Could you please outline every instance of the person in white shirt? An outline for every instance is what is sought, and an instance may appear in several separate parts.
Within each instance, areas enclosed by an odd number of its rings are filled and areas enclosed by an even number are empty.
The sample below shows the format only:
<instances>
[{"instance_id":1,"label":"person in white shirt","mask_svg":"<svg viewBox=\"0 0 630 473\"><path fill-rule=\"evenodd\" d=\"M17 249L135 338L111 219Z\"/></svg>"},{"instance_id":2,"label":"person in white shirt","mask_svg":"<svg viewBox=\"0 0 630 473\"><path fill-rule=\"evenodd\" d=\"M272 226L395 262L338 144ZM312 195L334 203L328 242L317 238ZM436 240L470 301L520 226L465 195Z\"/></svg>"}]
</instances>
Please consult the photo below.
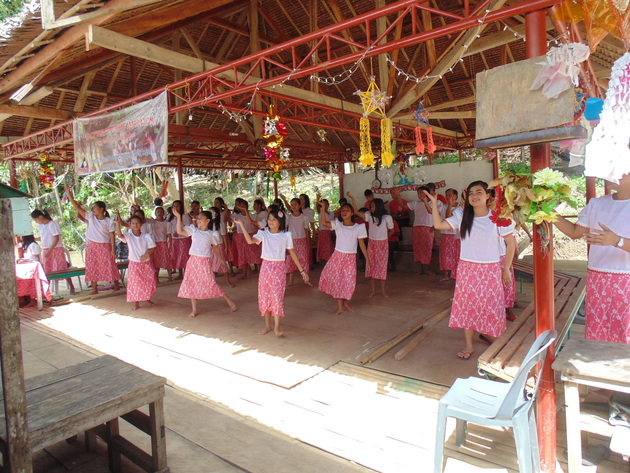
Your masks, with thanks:
<instances>
[{"instance_id":1,"label":"person in white shirt","mask_svg":"<svg viewBox=\"0 0 630 473\"><path fill-rule=\"evenodd\" d=\"M306 273L310 273L310 268L308 255L311 250L310 227L310 223L308 217L302 213L299 199L293 198L290 203L291 212L287 216L287 228L291 233L295 252L300 262ZM288 285L291 286L294 282L294 273L299 269L288 255L286 261L286 272L289 276ZM313 285L308 281L304 281L309 286Z\"/></svg>"},{"instance_id":2,"label":"person in white shirt","mask_svg":"<svg viewBox=\"0 0 630 473\"><path fill-rule=\"evenodd\" d=\"M310 227L310 235L311 241L315 234L315 214L314 210L310 208L310 199L308 195L303 193L299 195L300 204L303 214L309 219ZM312 248L309 248L308 257L309 266L313 264L313 255Z\"/></svg>"},{"instance_id":3,"label":"person in white shirt","mask_svg":"<svg viewBox=\"0 0 630 473\"><path fill-rule=\"evenodd\" d=\"M379 198L374 198L369 201L369 211L363 212L357 210L356 200L350 192L347 192L347 196L351 199L355 214L362 218L368 225L368 230L369 242L367 248L371 264L370 268L366 268L366 277L371 279L371 292L368 297L373 297L376 293L376 280L381 280L381 290L383 297L388 298L389 296L386 291L386 283L389 255L389 247L388 238L394 231L394 226L392 217L386 212L384 201Z\"/></svg>"},{"instance_id":4,"label":"person in white shirt","mask_svg":"<svg viewBox=\"0 0 630 473\"><path fill-rule=\"evenodd\" d=\"M215 253L211 253L212 265L212 269L215 273L219 273L223 274L229 287L235 287L230 278L230 272L225 257L225 253L223 239L224 233L223 235L224 227L222 223L221 214L217 207L211 207L208 211L211 215L212 221L209 230L217 232L219 239L219 248L222 258L217 257Z\"/></svg>"},{"instance_id":5,"label":"person in white shirt","mask_svg":"<svg viewBox=\"0 0 630 473\"><path fill-rule=\"evenodd\" d=\"M439 254L440 258L440 268L444 273L444 278L437 282L447 282L456 278L456 273L460 250L460 241L457 237L455 231L451 230L441 230ZM460 208L458 202L458 191L452 188L448 188L445 193L447 204L443 208L442 218L446 219L454 215L455 209Z\"/></svg>"},{"instance_id":6,"label":"person in white shirt","mask_svg":"<svg viewBox=\"0 0 630 473\"><path fill-rule=\"evenodd\" d=\"M256 226L250 222L248 217L249 213L248 209L249 205L245 199L237 198L235 202L234 212L232 213L231 218L235 226L236 231L233 235L233 251L235 259L234 263L242 272L238 279L246 279L252 269L250 265L256 264L257 258L255 248L249 246L245 240L244 233L248 233L251 237L257 230ZM244 224L243 227L235 224L239 220Z\"/></svg>"},{"instance_id":7,"label":"person in white shirt","mask_svg":"<svg viewBox=\"0 0 630 473\"><path fill-rule=\"evenodd\" d=\"M41 248L39 244L35 240L34 235L26 235L22 237L21 246L24 253L24 259L40 262L41 253Z\"/></svg>"},{"instance_id":8,"label":"person in white shirt","mask_svg":"<svg viewBox=\"0 0 630 473\"><path fill-rule=\"evenodd\" d=\"M182 226L185 227L193 224L192 219L188 213L186 213L184 205L181 200L175 200L172 205L172 213L167 220L173 225L172 244L172 253L171 251L174 269L179 271L179 275L174 279L182 279L184 275L184 271L188 261L191 244L191 237L178 234L175 227L176 223L175 210L181 215Z\"/></svg>"},{"instance_id":9,"label":"person in white shirt","mask_svg":"<svg viewBox=\"0 0 630 473\"><path fill-rule=\"evenodd\" d=\"M515 239L511 238L512 230L507 227L500 227L490 220L490 210L487 205L490 195L487 190L487 182L475 181L468 185L466 205L462 217L457 214L445 219L441 217L436 197L427 191L425 194L433 205L432 217L435 229L442 230L452 229L461 235L461 250L449 328L464 328L465 348L457 353L458 358L468 360L474 352L473 343L474 331L479 332L492 341L506 330L506 314L503 284L510 284L510 269L514 252ZM507 248L505 263L500 263L501 240L505 241Z\"/></svg>"},{"instance_id":10,"label":"person in white shirt","mask_svg":"<svg viewBox=\"0 0 630 473\"><path fill-rule=\"evenodd\" d=\"M172 272L174 268L171 249L172 247L172 236L174 228L173 222L169 222L166 218L166 214L163 207L159 206L154 209L155 218L148 219L152 229L152 234L156 247L151 257L155 270L155 274L156 282L159 282L159 273L160 269L167 269L168 281L172 281Z\"/></svg>"},{"instance_id":11,"label":"person in white shirt","mask_svg":"<svg viewBox=\"0 0 630 473\"><path fill-rule=\"evenodd\" d=\"M583 238L591 245L588 255L588 269L585 306L586 326L585 337L589 339L630 344L630 172L621 177L618 183L607 182L613 194L591 199L586 206L579 214L577 224L573 223L560 216L555 225L561 232L574 239Z\"/></svg>"},{"instance_id":12,"label":"person in white shirt","mask_svg":"<svg viewBox=\"0 0 630 473\"><path fill-rule=\"evenodd\" d=\"M45 272L48 273L67 270L68 264L65 251L61 239L61 230L59 224L55 222L46 210L41 210L37 209L31 212L31 218L37 223L40 236L42 250L41 257L41 262ZM71 294L75 294L75 289L71 278L67 278L66 280Z\"/></svg>"},{"instance_id":13,"label":"person in white shirt","mask_svg":"<svg viewBox=\"0 0 630 473\"><path fill-rule=\"evenodd\" d=\"M119 281L120 273L116 264L115 223L107 211L105 202L96 201L89 212L84 210L76 200L70 187L66 185L65 190L66 194L79 216L87 220L86 236L88 241L86 249L85 268L85 279L91 282L92 288L91 294L98 294L98 281L106 281L113 282L115 291L120 289Z\"/></svg>"},{"instance_id":14,"label":"person in white shirt","mask_svg":"<svg viewBox=\"0 0 630 473\"><path fill-rule=\"evenodd\" d=\"M227 263L228 271L232 275L234 272L232 264L235 260L230 239L230 235L228 233L228 224L231 224L231 216L229 208L222 197L216 197L214 200L214 205L219 211L221 219L220 224L220 233L222 240L222 245L220 245L222 252Z\"/></svg>"},{"instance_id":15,"label":"person in white shirt","mask_svg":"<svg viewBox=\"0 0 630 473\"><path fill-rule=\"evenodd\" d=\"M365 244L367 233L365 225L354 223L354 211L351 205L346 202L341 205L339 218L328 221L322 205L320 215L320 223L325 226L331 228L336 234L335 250L322 271L317 289L330 295L337 300L338 308L331 315L336 316L342 314L346 310L353 312L355 311L349 303L353 295L356 284L356 275L357 269L356 258L357 246L359 246L366 260L366 271L371 265L370 259ZM318 203L321 197L317 195Z\"/></svg>"},{"instance_id":16,"label":"person in white shirt","mask_svg":"<svg viewBox=\"0 0 630 473\"><path fill-rule=\"evenodd\" d=\"M284 298L286 286L285 263L287 252L299 270L304 281L308 283L309 277L294 251L291 233L286 230L286 217L284 212L274 208L268 212L267 223L268 229L261 229L252 237L244 231L244 237L249 244L262 245L262 261L258 283L258 300L260 313L265 319L265 328L258 333L265 334L272 330L271 323L272 316L274 320L273 330L276 336L280 337L285 334L280 329L280 321L284 314ZM239 220L236 224L243 227L243 222Z\"/></svg>"},{"instance_id":17,"label":"person in white shirt","mask_svg":"<svg viewBox=\"0 0 630 473\"><path fill-rule=\"evenodd\" d=\"M143 224L141 216L136 215L132 216L129 221L130 230L122 234L120 213L117 213L116 225L118 237L121 241L127 243L129 251L128 262L128 280L126 298L127 302L134 302L133 310L140 309L140 301L145 301L152 305L151 297L155 294L156 288L155 269L151 259L151 254L155 251L156 245L150 233L144 233L140 230Z\"/></svg>"},{"instance_id":18,"label":"person in white shirt","mask_svg":"<svg viewBox=\"0 0 630 473\"><path fill-rule=\"evenodd\" d=\"M182 215L177 207L173 206L173 213L177 221L176 230L178 234L186 237L190 236L192 240L189 257L183 279L178 293L178 297L191 299L192 310L188 317L196 317L199 313L197 301L201 299L207 299L223 297L232 312L236 311L236 304L216 282L212 266L211 251L225 264L223 257L219 249L220 237L217 231L211 230L212 214L207 211L201 211L197 217L197 226L191 224L185 227L182 226Z\"/></svg>"},{"instance_id":19,"label":"person in white shirt","mask_svg":"<svg viewBox=\"0 0 630 473\"><path fill-rule=\"evenodd\" d=\"M248 232L251 237L260 229L266 228L267 224L267 217L268 213L264 201L261 197L257 197L254 201L253 206L255 214L253 215L245 208L245 215L251 225L249 228L255 229L251 232ZM258 267L262 263L261 254L262 247L258 245L250 246L248 249L253 252L254 258L254 264Z\"/></svg>"},{"instance_id":20,"label":"person in white shirt","mask_svg":"<svg viewBox=\"0 0 630 473\"><path fill-rule=\"evenodd\" d=\"M333 253L334 247L332 239L332 230L324 225L323 226L320 219L317 235L317 262L326 261L330 258ZM319 214L323 208L327 220L330 221L334 219L334 214L328 210L329 208L329 201L326 199L321 199L316 206Z\"/></svg>"}]
</instances>

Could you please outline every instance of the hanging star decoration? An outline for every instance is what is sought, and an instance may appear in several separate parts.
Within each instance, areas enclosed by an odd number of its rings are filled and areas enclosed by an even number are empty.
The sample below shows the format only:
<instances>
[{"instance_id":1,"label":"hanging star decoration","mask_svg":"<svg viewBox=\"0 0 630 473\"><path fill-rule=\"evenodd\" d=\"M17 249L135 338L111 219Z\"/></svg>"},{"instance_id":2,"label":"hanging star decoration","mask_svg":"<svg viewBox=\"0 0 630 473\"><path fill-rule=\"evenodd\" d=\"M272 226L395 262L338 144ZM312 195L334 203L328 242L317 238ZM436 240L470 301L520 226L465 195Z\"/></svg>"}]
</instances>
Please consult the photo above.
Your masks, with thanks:
<instances>
[{"instance_id":1,"label":"hanging star decoration","mask_svg":"<svg viewBox=\"0 0 630 473\"><path fill-rule=\"evenodd\" d=\"M283 141L288 135L285 123L281 121L280 117L274 113L273 106L270 106L268 114L263 123L263 136L266 141L264 149L265 160L269 163L273 171L272 175L274 179L279 180L281 176L280 171L281 167L285 165L290 159L290 149L282 146Z\"/></svg>"},{"instance_id":2,"label":"hanging star decoration","mask_svg":"<svg viewBox=\"0 0 630 473\"><path fill-rule=\"evenodd\" d=\"M40 156L39 173L39 179L40 183L43 187L46 192L50 192L54 184L55 176L54 169L49 157L48 153L45 153Z\"/></svg>"},{"instance_id":3,"label":"hanging star decoration","mask_svg":"<svg viewBox=\"0 0 630 473\"><path fill-rule=\"evenodd\" d=\"M434 143L432 129L429 123L429 112L423 105L422 101L420 101L417 108L414 112L414 117L417 123L415 130L416 146L416 154L425 154L425 147L422 138L422 129L421 125L426 125L427 143L428 153L431 154L435 152L436 148Z\"/></svg>"},{"instance_id":4,"label":"hanging star decoration","mask_svg":"<svg viewBox=\"0 0 630 473\"><path fill-rule=\"evenodd\" d=\"M363 109L363 115L360 121L360 143L361 155L359 159L364 166L374 166L374 155L371 147L369 115L373 113L377 114L382 117L381 124L381 142L382 153L381 158L384 166L390 166L393 161L394 157L391 151L391 120L386 118L385 107L391 97L387 96L386 92L381 91L372 76L370 82L366 91L356 90L355 95L359 95Z\"/></svg>"}]
</instances>

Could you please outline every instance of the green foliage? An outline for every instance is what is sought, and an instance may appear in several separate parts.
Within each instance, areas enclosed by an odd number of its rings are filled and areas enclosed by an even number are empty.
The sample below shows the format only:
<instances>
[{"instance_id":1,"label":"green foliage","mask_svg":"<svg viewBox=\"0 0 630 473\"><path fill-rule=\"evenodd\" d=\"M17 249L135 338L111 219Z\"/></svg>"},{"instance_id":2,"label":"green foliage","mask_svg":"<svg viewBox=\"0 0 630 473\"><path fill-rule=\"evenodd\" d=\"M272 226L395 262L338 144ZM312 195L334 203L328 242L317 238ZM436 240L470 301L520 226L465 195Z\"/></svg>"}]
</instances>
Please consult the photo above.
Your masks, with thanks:
<instances>
[{"instance_id":1,"label":"green foliage","mask_svg":"<svg viewBox=\"0 0 630 473\"><path fill-rule=\"evenodd\" d=\"M0 21L4 21L6 18L10 18L16 15L21 11L22 7L28 0L0 0Z\"/></svg>"},{"instance_id":2,"label":"green foliage","mask_svg":"<svg viewBox=\"0 0 630 473\"><path fill-rule=\"evenodd\" d=\"M531 169L529 162L517 161L513 161L499 160L499 165L500 175L510 172L514 174L529 174Z\"/></svg>"}]
</instances>

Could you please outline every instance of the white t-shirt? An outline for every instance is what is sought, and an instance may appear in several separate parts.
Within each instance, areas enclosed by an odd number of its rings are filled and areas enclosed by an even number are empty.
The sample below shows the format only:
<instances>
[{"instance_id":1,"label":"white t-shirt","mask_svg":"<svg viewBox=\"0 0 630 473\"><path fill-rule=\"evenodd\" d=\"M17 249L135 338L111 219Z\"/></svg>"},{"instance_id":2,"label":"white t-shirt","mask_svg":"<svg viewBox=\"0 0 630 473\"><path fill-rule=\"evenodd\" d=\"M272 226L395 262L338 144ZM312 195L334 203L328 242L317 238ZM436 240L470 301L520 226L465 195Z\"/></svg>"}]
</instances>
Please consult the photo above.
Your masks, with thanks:
<instances>
[{"instance_id":1,"label":"white t-shirt","mask_svg":"<svg viewBox=\"0 0 630 473\"><path fill-rule=\"evenodd\" d=\"M239 221L243 222L246 231L251 234L255 233L257 229L252 225L247 216L240 213L232 212L232 219L234 222ZM239 225L235 225L236 231L241 234L243 233L243 228Z\"/></svg>"},{"instance_id":2,"label":"white t-shirt","mask_svg":"<svg viewBox=\"0 0 630 473\"><path fill-rule=\"evenodd\" d=\"M461 240L460 260L481 263L491 263L500 262L501 248L503 236L510 235L513 231L513 227L498 227L495 223L490 220L490 211L489 209L487 215L482 217L475 217L470 234ZM459 232L463 214L458 213L447 219L446 220L456 232Z\"/></svg>"},{"instance_id":3,"label":"white t-shirt","mask_svg":"<svg viewBox=\"0 0 630 473\"><path fill-rule=\"evenodd\" d=\"M32 242L24 251L24 258L27 259L33 260L37 260L40 258L33 258L36 257L40 257L41 253L41 249L39 245L35 242Z\"/></svg>"},{"instance_id":4,"label":"white t-shirt","mask_svg":"<svg viewBox=\"0 0 630 473\"><path fill-rule=\"evenodd\" d=\"M461 220L463 216L463 209L464 208L459 205L458 206L452 209L452 216L457 216L457 219L458 217L461 222ZM453 232L455 235L456 239L460 239L460 235L458 230Z\"/></svg>"},{"instance_id":5,"label":"white t-shirt","mask_svg":"<svg viewBox=\"0 0 630 473\"><path fill-rule=\"evenodd\" d=\"M58 241L55 247L63 247L61 240L61 232L59 224L56 221L52 220L47 223L43 224L38 224L39 231L41 240L41 247L45 249L51 248L53 244L54 237L58 235L59 237Z\"/></svg>"},{"instance_id":6,"label":"white t-shirt","mask_svg":"<svg viewBox=\"0 0 630 473\"><path fill-rule=\"evenodd\" d=\"M220 235L227 235L227 225L229 220L230 214L229 210L227 209L226 209L221 212L220 217L220 230L219 228Z\"/></svg>"},{"instance_id":7,"label":"white t-shirt","mask_svg":"<svg viewBox=\"0 0 630 473\"><path fill-rule=\"evenodd\" d=\"M314 223L315 221L315 214L314 210L309 207L310 208L303 208L302 210L302 214L306 216L308 219L309 223L312 222Z\"/></svg>"},{"instance_id":8,"label":"white t-shirt","mask_svg":"<svg viewBox=\"0 0 630 473\"><path fill-rule=\"evenodd\" d=\"M505 239L501 238L501 245L500 254L501 256L505 256L507 251L507 245ZM511 224L505 228L511 229L514 239L515 237L515 222L511 220Z\"/></svg>"},{"instance_id":9,"label":"white t-shirt","mask_svg":"<svg viewBox=\"0 0 630 473\"><path fill-rule=\"evenodd\" d=\"M293 242L291 233L287 231L283 232L273 233L268 230L259 230L254 236L254 238L262 242L262 259L270 261L285 261L286 255L288 249L293 249Z\"/></svg>"},{"instance_id":10,"label":"white t-shirt","mask_svg":"<svg viewBox=\"0 0 630 473\"><path fill-rule=\"evenodd\" d=\"M86 236L88 240L99 243L110 243L110 233L115 231L115 226L114 219L110 217L106 217L101 219L96 218L93 212L87 210L86 215L87 225Z\"/></svg>"},{"instance_id":11,"label":"white t-shirt","mask_svg":"<svg viewBox=\"0 0 630 473\"><path fill-rule=\"evenodd\" d=\"M254 216L254 219L257 223L258 229L264 229L267 225L268 212L266 211L262 211L260 212Z\"/></svg>"},{"instance_id":12,"label":"white t-shirt","mask_svg":"<svg viewBox=\"0 0 630 473\"><path fill-rule=\"evenodd\" d=\"M346 226L336 218L331 221L333 228L332 228L336 233L336 239L335 250L344 253L356 253L357 251L358 239L363 238L367 238L367 232L365 224L355 224L351 226Z\"/></svg>"},{"instance_id":13,"label":"white t-shirt","mask_svg":"<svg viewBox=\"0 0 630 473\"><path fill-rule=\"evenodd\" d=\"M137 236L131 231L123 232L123 240L128 244L128 260L137 262L141 262L141 257L148 252L149 248L154 248L156 245L151 235L147 233L143 233L139 236Z\"/></svg>"},{"instance_id":14,"label":"white t-shirt","mask_svg":"<svg viewBox=\"0 0 630 473\"><path fill-rule=\"evenodd\" d=\"M325 213L325 217L328 222L329 220L329 222L334 220L334 213L329 211ZM323 230L326 231L330 231L332 230L328 227L323 225L322 224L320 220L318 229L321 231Z\"/></svg>"},{"instance_id":15,"label":"white t-shirt","mask_svg":"<svg viewBox=\"0 0 630 473\"><path fill-rule=\"evenodd\" d=\"M203 231L193 225L189 225L184 228L192 238L191 248L188 254L203 257L211 257L213 250L212 245L218 245L222 242L218 231L210 230Z\"/></svg>"},{"instance_id":16,"label":"white t-shirt","mask_svg":"<svg viewBox=\"0 0 630 473\"><path fill-rule=\"evenodd\" d=\"M170 222L165 219L164 221L159 221L156 219L151 219L152 230L152 234L155 242L166 242L168 239L168 235L173 233L174 225L173 227L173 222Z\"/></svg>"},{"instance_id":17,"label":"white t-shirt","mask_svg":"<svg viewBox=\"0 0 630 473\"><path fill-rule=\"evenodd\" d=\"M591 199L584 209L579 213L577 225L588 229L597 230L601 229L600 222L618 235L626 239L630 239L630 199L622 200L615 200L611 194L601 197ZM597 271L613 273L630 273L630 253L615 246L590 245L588 260L588 268Z\"/></svg>"},{"instance_id":18,"label":"white t-shirt","mask_svg":"<svg viewBox=\"0 0 630 473\"><path fill-rule=\"evenodd\" d=\"M419 200L420 201L412 201L407 203L409 209L414 212L414 219L413 226L424 226L433 227L433 223L432 214L428 212L423 201ZM441 214L443 205L440 201L437 201L438 209ZM432 204L430 201L429 205L432 209Z\"/></svg>"},{"instance_id":19,"label":"white t-shirt","mask_svg":"<svg viewBox=\"0 0 630 473\"><path fill-rule=\"evenodd\" d=\"M291 214L287 214L287 230L291 232L293 239L299 239L306 238L306 231L309 227L309 220L307 216L303 213L298 216L294 216Z\"/></svg>"},{"instance_id":20,"label":"white t-shirt","mask_svg":"<svg viewBox=\"0 0 630 473\"><path fill-rule=\"evenodd\" d=\"M446 213L448 206L443 204L440 210L440 214L442 218L442 219L446 219ZM452 230L440 230L440 234L445 234L454 235L456 232ZM456 207L452 207L451 210L452 215L455 215L455 212L456 208L462 208L458 206Z\"/></svg>"},{"instance_id":21,"label":"white t-shirt","mask_svg":"<svg viewBox=\"0 0 630 473\"><path fill-rule=\"evenodd\" d=\"M146 234L152 234L153 232L153 226L151 222L152 219L148 219L142 224L141 229L141 233Z\"/></svg>"},{"instance_id":22,"label":"white t-shirt","mask_svg":"<svg viewBox=\"0 0 630 473\"><path fill-rule=\"evenodd\" d=\"M174 216L173 218L170 222L172 225L172 231L173 235L172 238L175 239L179 239L188 238L188 237L180 235L177 232L177 220ZM181 216L182 227L183 229L188 226L192 225L192 219L189 214L185 214Z\"/></svg>"},{"instance_id":23,"label":"white t-shirt","mask_svg":"<svg viewBox=\"0 0 630 473\"><path fill-rule=\"evenodd\" d=\"M388 229L393 229L393 220L391 216L386 214L382 216L381 223L380 225L377 224L377 220L373 218L371 212L365 212L365 221L369 224L368 228L369 240L388 240Z\"/></svg>"}]
</instances>

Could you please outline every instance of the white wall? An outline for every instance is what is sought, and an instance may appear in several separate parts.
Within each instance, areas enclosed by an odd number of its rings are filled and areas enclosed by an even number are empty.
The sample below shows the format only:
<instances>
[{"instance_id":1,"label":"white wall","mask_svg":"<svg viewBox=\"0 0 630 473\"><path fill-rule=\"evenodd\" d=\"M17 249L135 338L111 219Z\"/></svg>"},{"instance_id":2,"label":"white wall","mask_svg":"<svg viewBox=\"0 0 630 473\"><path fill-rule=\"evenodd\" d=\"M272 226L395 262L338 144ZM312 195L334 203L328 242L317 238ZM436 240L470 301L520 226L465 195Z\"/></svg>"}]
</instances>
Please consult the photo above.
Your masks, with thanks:
<instances>
[{"instance_id":1,"label":"white wall","mask_svg":"<svg viewBox=\"0 0 630 473\"><path fill-rule=\"evenodd\" d=\"M389 188L403 184L401 196L408 201L417 200L417 186L432 182L444 185L436 191L443 195L445 190L452 187L460 191L467 187L470 182L477 180L482 180L489 183L492 179L492 163L482 160L480 161L470 161L459 163L452 163L422 166L418 168L407 168L405 174L401 175L399 168L395 165L389 168L379 169L379 179L383 182L380 190L372 187L372 183L375 178L375 170L344 175L344 191L349 191L355 196L358 205L362 205L364 201L363 194L365 189L372 189L376 196L390 202Z\"/></svg>"}]
</instances>

